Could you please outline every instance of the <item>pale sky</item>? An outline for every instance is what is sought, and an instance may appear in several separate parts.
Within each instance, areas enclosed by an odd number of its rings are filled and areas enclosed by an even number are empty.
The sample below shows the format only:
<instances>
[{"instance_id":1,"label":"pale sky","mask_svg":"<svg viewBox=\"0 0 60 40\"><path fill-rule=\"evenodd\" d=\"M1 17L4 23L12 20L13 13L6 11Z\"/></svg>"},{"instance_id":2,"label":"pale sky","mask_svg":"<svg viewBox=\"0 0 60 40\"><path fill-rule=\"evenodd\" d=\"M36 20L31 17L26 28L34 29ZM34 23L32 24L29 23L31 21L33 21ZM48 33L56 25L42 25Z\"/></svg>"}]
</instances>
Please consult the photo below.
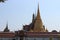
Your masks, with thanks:
<instances>
[{"instance_id":1,"label":"pale sky","mask_svg":"<svg viewBox=\"0 0 60 40\"><path fill-rule=\"evenodd\" d=\"M43 22L43 25L45 25L45 29L46 28L50 31L55 30L59 31L60 29L60 0L8 0L6 1L4 2L6 3L0 3L0 31L3 31L6 26L7 20L8 22L10 31L11 30L12 31L21 30L23 26L23 25L28 24L30 24L32 20L32 14L35 13L36 15L38 4L39 3L40 8L40 12L41 18Z\"/></svg>"}]
</instances>

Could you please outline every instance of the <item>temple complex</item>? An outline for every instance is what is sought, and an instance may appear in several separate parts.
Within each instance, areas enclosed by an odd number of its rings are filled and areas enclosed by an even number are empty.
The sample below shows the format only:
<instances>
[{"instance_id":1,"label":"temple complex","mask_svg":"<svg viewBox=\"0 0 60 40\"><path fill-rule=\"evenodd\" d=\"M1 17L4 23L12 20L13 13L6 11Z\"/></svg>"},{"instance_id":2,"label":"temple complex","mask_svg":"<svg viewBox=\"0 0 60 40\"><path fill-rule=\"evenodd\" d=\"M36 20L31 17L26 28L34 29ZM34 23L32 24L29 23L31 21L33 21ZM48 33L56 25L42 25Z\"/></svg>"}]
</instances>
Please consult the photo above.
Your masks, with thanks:
<instances>
[{"instance_id":1,"label":"temple complex","mask_svg":"<svg viewBox=\"0 0 60 40\"><path fill-rule=\"evenodd\" d=\"M29 25L24 25L22 30L17 31L13 32L10 31L8 27L8 23L7 22L6 27L3 32L0 32L0 40L60 40L60 32L58 32L55 30L54 30L51 32L48 31L43 24L40 14L39 4L37 9L37 13L36 17L34 13L33 12L32 21Z\"/></svg>"}]
</instances>

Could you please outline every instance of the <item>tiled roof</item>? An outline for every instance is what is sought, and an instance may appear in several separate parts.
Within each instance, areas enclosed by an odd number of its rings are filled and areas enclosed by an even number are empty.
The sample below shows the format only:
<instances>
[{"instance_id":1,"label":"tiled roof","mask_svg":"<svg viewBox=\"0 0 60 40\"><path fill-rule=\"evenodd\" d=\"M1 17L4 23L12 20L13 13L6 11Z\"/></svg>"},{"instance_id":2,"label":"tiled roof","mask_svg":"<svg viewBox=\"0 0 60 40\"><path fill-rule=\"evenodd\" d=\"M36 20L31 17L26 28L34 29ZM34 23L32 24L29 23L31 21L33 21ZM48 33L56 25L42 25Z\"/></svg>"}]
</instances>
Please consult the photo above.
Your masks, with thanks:
<instances>
[{"instance_id":1,"label":"tiled roof","mask_svg":"<svg viewBox=\"0 0 60 40\"><path fill-rule=\"evenodd\" d=\"M0 32L0 38L11 38L15 37L15 33L9 32Z\"/></svg>"},{"instance_id":2,"label":"tiled roof","mask_svg":"<svg viewBox=\"0 0 60 40\"><path fill-rule=\"evenodd\" d=\"M17 33L15 32L16 33L10 32L0 32L0 38L13 38L17 36L22 37L20 36L27 37L60 37L60 32L24 32L22 31Z\"/></svg>"},{"instance_id":3,"label":"tiled roof","mask_svg":"<svg viewBox=\"0 0 60 40\"><path fill-rule=\"evenodd\" d=\"M60 33L58 32L26 32L24 33L26 37L56 37L60 36Z\"/></svg>"}]
</instances>

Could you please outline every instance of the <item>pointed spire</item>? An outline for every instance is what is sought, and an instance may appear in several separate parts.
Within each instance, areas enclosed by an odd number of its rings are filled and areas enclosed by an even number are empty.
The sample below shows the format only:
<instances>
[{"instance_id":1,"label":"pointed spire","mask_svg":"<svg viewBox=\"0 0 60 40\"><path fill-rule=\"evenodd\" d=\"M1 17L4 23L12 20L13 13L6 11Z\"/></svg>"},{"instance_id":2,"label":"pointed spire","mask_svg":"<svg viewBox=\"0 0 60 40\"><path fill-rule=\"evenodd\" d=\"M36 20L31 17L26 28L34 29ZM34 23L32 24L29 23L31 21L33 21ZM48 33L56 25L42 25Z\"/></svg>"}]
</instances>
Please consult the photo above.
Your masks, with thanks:
<instances>
[{"instance_id":1,"label":"pointed spire","mask_svg":"<svg viewBox=\"0 0 60 40\"><path fill-rule=\"evenodd\" d=\"M9 32L8 26L8 22L7 21L6 28L5 27L4 32Z\"/></svg>"},{"instance_id":2,"label":"pointed spire","mask_svg":"<svg viewBox=\"0 0 60 40\"><path fill-rule=\"evenodd\" d=\"M43 26L42 20L40 16L39 3L38 5L37 14L34 24L34 31L37 32L45 32L45 30Z\"/></svg>"},{"instance_id":3,"label":"pointed spire","mask_svg":"<svg viewBox=\"0 0 60 40\"><path fill-rule=\"evenodd\" d=\"M34 14L33 12L33 16L32 19L33 17L32 22L33 22L35 18Z\"/></svg>"},{"instance_id":4,"label":"pointed spire","mask_svg":"<svg viewBox=\"0 0 60 40\"><path fill-rule=\"evenodd\" d=\"M38 5L37 14L37 18L35 19L40 19L40 15L39 4Z\"/></svg>"},{"instance_id":5,"label":"pointed spire","mask_svg":"<svg viewBox=\"0 0 60 40\"><path fill-rule=\"evenodd\" d=\"M6 27L8 30L8 23L7 21Z\"/></svg>"}]
</instances>

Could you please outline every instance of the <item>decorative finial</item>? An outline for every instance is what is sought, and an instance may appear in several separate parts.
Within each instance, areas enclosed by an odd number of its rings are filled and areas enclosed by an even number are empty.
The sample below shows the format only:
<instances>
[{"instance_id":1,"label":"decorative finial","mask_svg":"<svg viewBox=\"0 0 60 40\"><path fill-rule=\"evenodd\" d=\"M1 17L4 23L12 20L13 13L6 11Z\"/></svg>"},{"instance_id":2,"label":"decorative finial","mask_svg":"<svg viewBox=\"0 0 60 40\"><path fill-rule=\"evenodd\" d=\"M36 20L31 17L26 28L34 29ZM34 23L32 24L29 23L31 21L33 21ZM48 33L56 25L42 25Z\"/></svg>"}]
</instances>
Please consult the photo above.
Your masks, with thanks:
<instances>
[{"instance_id":1,"label":"decorative finial","mask_svg":"<svg viewBox=\"0 0 60 40\"><path fill-rule=\"evenodd\" d=\"M40 19L40 15L39 4L38 5L37 14L37 18L35 19Z\"/></svg>"},{"instance_id":2,"label":"decorative finial","mask_svg":"<svg viewBox=\"0 0 60 40\"><path fill-rule=\"evenodd\" d=\"M39 8L39 2L38 4L38 10Z\"/></svg>"},{"instance_id":3,"label":"decorative finial","mask_svg":"<svg viewBox=\"0 0 60 40\"><path fill-rule=\"evenodd\" d=\"M7 20L6 26L8 29L8 22Z\"/></svg>"}]
</instances>

